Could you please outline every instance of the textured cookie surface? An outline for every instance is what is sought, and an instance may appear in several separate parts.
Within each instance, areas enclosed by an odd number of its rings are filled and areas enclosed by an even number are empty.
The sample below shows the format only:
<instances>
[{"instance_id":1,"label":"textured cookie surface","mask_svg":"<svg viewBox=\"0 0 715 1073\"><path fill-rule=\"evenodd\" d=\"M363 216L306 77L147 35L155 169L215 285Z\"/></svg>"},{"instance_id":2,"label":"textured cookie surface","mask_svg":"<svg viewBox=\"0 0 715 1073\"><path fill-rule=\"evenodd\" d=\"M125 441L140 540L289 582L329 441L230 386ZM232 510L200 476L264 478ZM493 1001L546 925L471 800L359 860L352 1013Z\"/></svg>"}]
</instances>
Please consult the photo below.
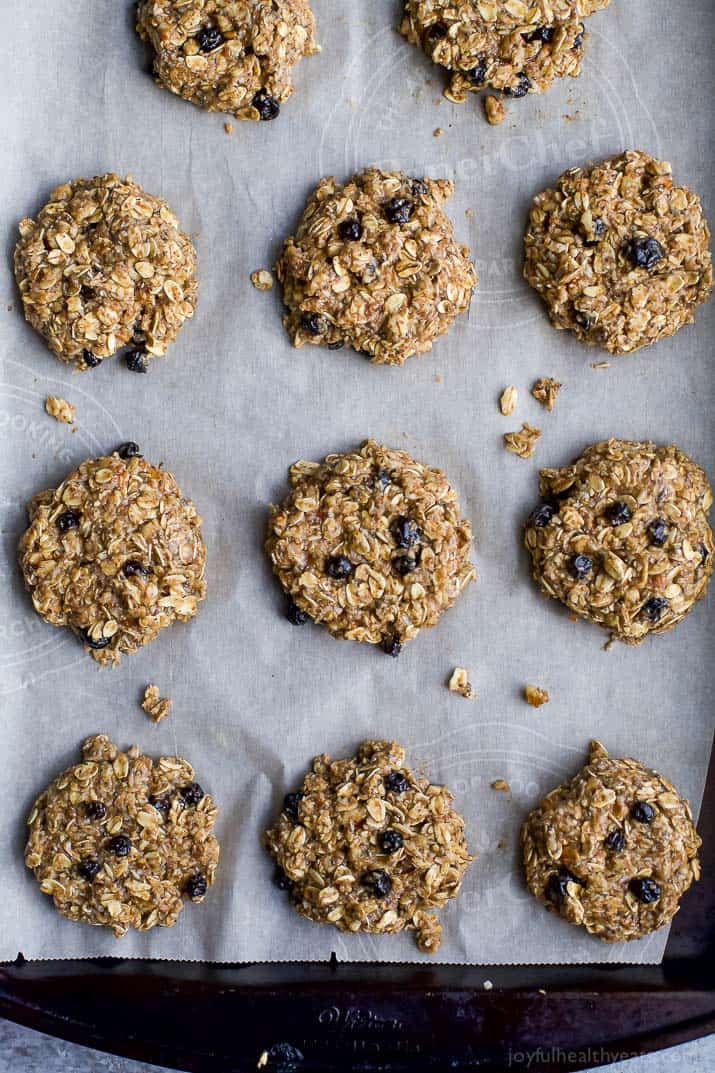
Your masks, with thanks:
<instances>
[{"instance_id":1,"label":"textured cookie surface","mask_svg":"<svg viewBox=\"0 0 715 1073\"><path fill-rule=\"evenodd\" d=\"M307 204L295 236L287 237L276 268L288 312L284 322L295 347L311 343L338 350L345 344L368 355L374 363L401 365L410 356L430 350L435 339L446 332L456 317L467 309L477 278L466 248L456 241L452 223L442 208L454 190L451 181L412 179L402 173L369 168L341 184L331 177L322 179Z\"/></svg>"},{"instance_id":2,"label":"textured cookie surface","mask_svg":"<svg viewBox=\"0 0 715 1073\"><path fill-rule=\"evenodd\" d=\"M528 817L522 830L522 847L527 884L531 893L552 911L607 941L623 941L640 938L667 924L677 912L681 896L700 874L697 852L701 842L693 826L690 807L667 779L630 758L611 758L600 743L592 741L588 763L573 779L551 791Z\"/></svg>"},{"instance_id":3,"label":"textured cookie surface","mask_svg":"<svg viewBox=\"0 0 715 1073\"><path fill-rule=\"evenodd\" d=\"M131 343L145 358L164 354L186 319L193 315L197 299L196 254L190 239L179 229L178 222L164 200L148 194L131 179L109 174L89 179L78 179L56 188L35 219L22 219L14 257L15 273L27 321L43 336L57 357L81 370L93 367Z\"/></svg>"},{"instance_id":4,"label":"textured cookie surface","mask_svg":"<svg viewBox=\"0 0 715 1073\"><path fill-rule=\"evenodd\" d=\"M522 97L531 92L539 93L547 89L555 78L578 75L582 64L585 33L584 18L608 4L609 0L535 0L406 0L400 30L410 42L421 47L432 61L450 70L450 81L444 95L456 103L463 102L469 92L489 86L513 97Z\"/></svg>"},{"instance_id":5,"label":"textured cookie surface","mask_svg":"<svg viewBox=\"0 0 715 1073\"><path fill-rule=\"evenodd\" d=\"M273 120L293 91L292 69L302 57L320 51L314 36L314 19L308 0L195 0L140 0L137 16L137 31L154 49L154 75L167 89L206 110L229 113L246 120Z\"/></svg>"},{"instance_id":6,"label":"textured cookie surface","mask_svg":"<svg viewBox=\"0 0 715 1073\"><path fill-rule=\"evenodd\" d=\"M20 542L20 564L36 610L49 624L72 627L98 663L117 663L122 652L130 653L155 638L160 631L177 620L191 619L205 593L204 571L206 550L201 534L201 521L192 502L182 496L173 476L139 456L122 458L123 447L113 455L85 461L56 488L39 494L29 504L30 524Z\"/></svg>"},{"instance_id":7,"label":"textured cookie surface","mask_svg":"<svg viewBox=\"0 0 715 1073\"><path fill-rule=\"evenodd\" d=\"M698 197L687 188L674 185L670 164L633 150L588 167L568 169L552 187L535 196L525 237L525 277L542 297L554 327L571 330L583 343L600 346L615 354L629 353L671 335L694 319L696 307L710 296L713 281L709 228Z\"/></svg>"},{"instance_id":8,"label":"textured cookie surface","mask_svg":"<svg viewBox=\"0 0 715 1073\"><path fill-rule=\"evenodd\" d=\"M672 629L704 594L713 568L713 536L707 518L713 495L704 472L676 447L612 439L589 446L574 463L561 469L544 469L539 476L542 505L534 510L527 521L525 539L532 558L533 576L546 594L562 601L571 611L610 630L614 637L634 645L650 634Z\"/></svg>"},{"instance_id":9,"label":"textured cookie surface","mask_svg":"<svg viewBox=\"0 0 715 1073\"><path fill-rule=\"evenodd\" d=\"M386 651L397 656L402 643L414 637L421 628L434 625L475 574L470 558L471 527L461 516L456 494L441 471L415 461L405 452L387 448L369 439L358 451L328 456L323 463L300 461L290 468L292 490L280 507L271 507L266 549L277 577L299 611L325 626L337 637L382 644Z\"/></svg>"},{"instance_id":10,"label":"textured cookie surface","mask_svg":"<svg viewBox=\"0 0 715 1073\"><path fill-rule=\"evenodd\" d=\"M141 754L135 746L121 753L105 735L88 738L82 747L82 761L59 775L37 799L28 818L29 833L24 862L34 873L43 892L51 896L59 913L72 920L109 927L119 937L132 927L143 932L157 925L173 926L186 898L200 902L213 881L219 857L219 845L212 832L218 809L195 780L192 766L178 756L153 758Z\"/></svg>"},{"instance_id":11,"label":"textured cookie surface","mask_svg":"<svg viewBox=\"0 0 715 1073\"><path fill-rule=\"evenodd\" d=\"M392 933L413 928L421 951L432 954L440 944L442 925L430 909L439 908L456 895L471 859L466 846L463 819L452 807L453 796L445 787L433 785L405 767L405 751L393 741L365 741L353 757L332 762L327 755L316 757L298 792L286 795L280 817L264 838L268 849L278 864L277 884L288 892L297 912L319 923L331 923L342 931Z\"/></svg>"}]
</instances>

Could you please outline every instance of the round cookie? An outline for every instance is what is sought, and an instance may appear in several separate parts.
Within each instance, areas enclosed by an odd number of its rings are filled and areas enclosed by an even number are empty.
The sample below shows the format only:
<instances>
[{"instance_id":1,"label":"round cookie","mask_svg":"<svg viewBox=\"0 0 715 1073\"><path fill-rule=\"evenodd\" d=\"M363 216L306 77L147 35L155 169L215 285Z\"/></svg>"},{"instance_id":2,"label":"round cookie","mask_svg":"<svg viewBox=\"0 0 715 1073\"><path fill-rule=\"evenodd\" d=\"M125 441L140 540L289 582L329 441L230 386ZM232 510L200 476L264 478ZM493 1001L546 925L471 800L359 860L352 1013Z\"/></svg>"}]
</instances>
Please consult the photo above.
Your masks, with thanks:
<instances>
[{"instance_id":1,"label":"round cookie","mask_svg":"<svg viewBox=\"0 0 715 1073\"><path fill-rule=\"evenodd\" d=\"M186 898L199 903L213 883L219 856L219 844L211 832L218 812L213 801L195 780L192 766L179 757L152 758L141 754L135 745L121 753L105 735L87 738L82 747L82 761L61 773L35 801L28 820L29 835L25 850L25 864L33 871L43 893L51 895L57 910L71 920L108 927L119 937L132 927L140 931L174 924Z\"/></svg>"},{"instance_id":2,"label":"round cookie","mask_svg":"<svg viewBox=\"0 0 715 1073\"><path fill-rule=\"evenodd\" d=\"M335 350L347 345L366 354L374 364L401 365L410 356L430 350L435 339L446 332L456 317L468 308L477 278L466 248L456 241L452 223L442 208L455 188L448 180L413 179L400 172L383 172L372 166L340 185L332 176L322 179L308 201L295 236L286 238L276 268L288 313L283 321L296 348L308 342Z\"/></svg>"},{"instance_id":3,"label":"round cookie","mask_svg":"<svg viewBox=\"0 0 715 1073\"><path fill-rule=\"evenodd\" d=\"M382 645L385 652L397 657L404 643L426 627L433 626L476 574L470 559L471 527L461 516L456 494L441 471L419 463L403 451L387 448L369 439L357 452L329 455L323 463L299 461L290 468L291 492L279 507L271 507L266 547L273 569L290 599L289 618L297 625L309 618L325 626L336 637Z\"/></svg>"},{"instance_id":4,"label":"round cookie","mask_svg":"<svg viewBox=\"0 0 715 1073\"><path fill-rule=\"evenodd\" d=\"M35 219L23 218L14 255L15 274L27 321L41 334L57 357L80 370L92 368L131 343L127 363L134 371L145 372L149 358L164 355L186 319L193 316L197 299L196 252L188 236L179 229L178 221L164 200L146 193L132 178L108 174L89 179L78 179L56 188Z\"/></svg>"},{"instance_id":5,"label":"round cookie","mask_svg":"<svg viewBox=\"0 0 715 1073\"><path fill-rule=\"evenodd\" d=\"M666 925L678 911L680 898L700 874L697 851L701 841L693 825L690 807L667 779L633 759L610 757L602 744L592 741L587 765L572 779L550 792L524 822L521 841L528 890L550 910L610 943L638 939Z\"/></svg>"},{"instance_id":6,"label":"round cookie","mask_svg":"<svg viewBox=\"0 0 715 1073\"><path fill-rule=\"evenodd\" d=\"M583 46L586 35L583 18L606 6L611 0L529 0L523 3L498 0L406 0L399 30L410 42L419 46L431 60L450 71L450 82L443 94L451 101L462 103L469 93L489 86L515 98L545 91L555 78L579 75L583 56Z\"/></svg>"},{"instance_id":7,"label":"round cookie","mask_svg":"<svg viewBox=\"0 0 715 1073\"><path fill-rule=\"evenodd\" d=\"M45 621L57 626L70 626L97 662L117 664L121 654L135 651L177 620L188 621L205 595L204 573L206 550L201 534L201 521L191 500L183 497L172 474L154 466L138 454L137 444L127 443L110 456L85 461L56 488L38 494L29 505L30 524L20 541L20 565L36 611Z\"/></svg>"},{"instance_id":8,"label":"round cookie","mask_svg":"<svg viewBox=\"0 0 715 1073\"><path fill-rule=\"evenodd\" d=\"M709 228L698 197L685 187L674 186L670 163L659 161L643 152L633 150L584 168L571 168L562 174L555 185L534 197L524 241L525 253L524 276L544 300L553 327L571 330L581 342L602 347L614 354L626 354L671 335L694 320L696 306L709 298L713 283Z\"/></svg>"},{"instance_id":9,"label":"round cookie","mask_svg":"<svg viewBox=\"0 0 715 1073\"><path fill-rule=\"evenodd\" d=\"M533 576L545 593L562 601L569 610L608 629L613 637L629 644L638 644L648 635L672 629L705 593L713 567L713 534L706 518L713 496L704 472L677 447L613 439L589 446L575 462L561 469L545 469L540 472L540 493L543 503L532 512L526 524L525 541L532 558Z\"/></svg>"},{"instance_id":10,"label":"round cookie","mask_svg":"<svg viewBox=\"0 0 715 1073\"><path fill-rule=\"evenodd\" d=\"M341 931L385 933L414 929L418 947L425 953L435 953L441 942L441 923L429 909L440 908L457 895L464 875L473 858L466 847L463 818L452 808L453 796L446 787L431 785L426 778L415 776L405 765L405 751L394 741L364 741L353 757L332 762L326 753L314 759L299 792L286 795L279 819L265 835L265 844L278 865L276 884L287 892L296 911L315 922L332 924Z\"/></svg>"},{"instance_id":11,"label":"round cookie","mask_svg":"<svg viewBox=\"0 0 715 1073\"><path fill-rule=\"evenodd\" d=\"M154 51L153 71L159 84L205 110L229 113L244 120L272 120L279 114L280 106L293 94L292 69L302 57L321 51L314 37L315 24L308 0L194 0L139 0L136 30Z\"/></svg>"}]
</instances>

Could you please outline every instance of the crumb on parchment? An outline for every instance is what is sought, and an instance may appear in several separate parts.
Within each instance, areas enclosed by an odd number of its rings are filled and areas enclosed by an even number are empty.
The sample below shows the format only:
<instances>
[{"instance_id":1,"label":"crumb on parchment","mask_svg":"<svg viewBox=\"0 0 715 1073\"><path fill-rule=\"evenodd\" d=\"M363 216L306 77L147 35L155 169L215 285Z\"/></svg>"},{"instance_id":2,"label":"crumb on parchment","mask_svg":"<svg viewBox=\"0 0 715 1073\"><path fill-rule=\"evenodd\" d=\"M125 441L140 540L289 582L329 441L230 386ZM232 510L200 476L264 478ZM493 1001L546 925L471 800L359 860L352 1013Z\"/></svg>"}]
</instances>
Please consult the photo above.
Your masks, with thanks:
<instances>
[{"instance_id":1,"label":"crumb on parchment","mask_svg":"<svg viewBox=\"0 0 715 1073\"><path fill-rule=\"evenodd\" d=\"M457 667L453 670L448 683L448 687L451 692L457 693L467 699L475 699L476 693L469 681L469 671L465 668Z\"/></svg>"},{"instance_id":2,"label":"crumb on parchment","mask_svg":"<svg viewBox=\"0 0 715 1073\"><path fill-rule=\"evenodd\" d=\"M513 413L517 405L518 395L516 387L512 385L508 385L501 394L499 404L502 415L507 416Z\"/></svg>"},{"instance_id":3,"label":"crumb on parchment","mask_svg":"<svg viewBox=\"0 0 715 1073\"><path fill-rule=\"evenodd\" d=\"M537 708L550 701L549 693L544 689L535 685L527 684L524 688L524 695L527 702L532 706Z\"/></svg>"},{"instance_id":4,"label":"crumb on parchment","mask_svg":"<svg viewBox=\"0 0 715 1073\"><path fill-rule=\"evenodd\" d=\"M552 378L539 378L534 384L531 390L531 395L549 412L551 412L559 392L563 384Z\"/></svg>"},{"instance_id":5,"label":"crumb on parchment","mask_svg":"<svg viewBox=\"0 0 715 1073\"><path fill-rule=\"evenodd\" d=\"M60 397L48 396L45 401L45 409L48 415L52 417L59 422L63 423L72 424L75 420L76 411L74 405Z\"/></svg>"},{"instance_id":6,"label":"crumb on parchment","mask_svg":"<svg viewBox=\"0 0 715 1073\"><path fill-rule=\"evenodd\" d=\"M172 704L171 699L160 697L159 687L154 684L150 684L146 687L141 707L154 723L158 723L168 715Z\"/></svg>"},{"instance_id":7,"label":"crumb on parchment","mask_svg":"<svg viewBox=\"0 0 715 1073\"><path fill-rule=\"evenodd\" d=\"M527 423L523 422L520 430L504 434L504 441L506 449L512 453L523 459L528 459L533 455L536 443L541 435L541 430L531 426Z\"/></svg>"},{"instance_id":8,"label":"crumb on parchment","mask_svg":"<svg viewBox=\"0 0 715 1073\"><path fill-rule=\"evenodd\" d=\"M273 285L273 277L270 271L262 268L251 273L250 279L254 287L258 290L264 291L272 289Z\"/></svg>"}]
</instances>

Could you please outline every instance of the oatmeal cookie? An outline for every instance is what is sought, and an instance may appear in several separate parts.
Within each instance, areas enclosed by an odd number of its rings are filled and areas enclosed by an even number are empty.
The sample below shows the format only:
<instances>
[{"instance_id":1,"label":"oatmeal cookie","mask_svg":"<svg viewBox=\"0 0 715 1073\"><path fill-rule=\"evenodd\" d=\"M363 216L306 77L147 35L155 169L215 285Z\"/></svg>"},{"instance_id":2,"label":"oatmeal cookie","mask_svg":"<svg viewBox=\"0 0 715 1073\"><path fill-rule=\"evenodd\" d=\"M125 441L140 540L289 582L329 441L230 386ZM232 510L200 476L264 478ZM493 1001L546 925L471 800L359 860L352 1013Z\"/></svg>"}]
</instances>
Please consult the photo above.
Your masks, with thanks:
<instances>
[{"instance_id":1,"label":"oatmeal cookie","mask_svg":"<svg viewBox=\"0 0 715 1073\"><path fill-rule=\"evenodd\" d=\"M413 179L400 172L383 172L371 166L341 185L332 176L322 179L308 201L295 236L286 238L276 270L288 312L283 321L296 348L308 342L337 350L346 344L370 357L372 363L400 365L410 356L430 350L435 339L446 332L456 317L467 309L477 280L467 249L456 241L452 223L442 208L453 192L454 184L445 180Z\"/></svg>"},{"instance_id":2,"label":"oatmeal cookie","mask_svg":"<svg viewBox=\"0 0 715 1073\"><path fill-rule=\"evenodd\" d=\"M242 120L271 120L277 117L281 106L293 93L292 70L301 58L320 51L314 35L315 27L309 0L193 0L139 0L136 30L154 51L153 71L159 84L204 110L229 113Z\"/></svg>"},{"instance_id":3,"label":"oatmeal cookie","mask_svg":"<svg viewBox=\"0 0 715 1073\"><path fill-rule=\"evenodd\" d=\"M465 0L405 0L404 11L399 28L408 41L422 48L430 60L450 71L450 82L443 94L452 102L462 103L470 92L489 86L514 99L546 90L555 78L579 75L586 35L583 19L608 4L610 0Z\"/></svg>"},{"instance_id":4,"label":"oatmeal cookie","mask_svg":"<svg viewBox=\"0 0 715 1073\"><path fill-rule=\"evenodd\" d=\"M25 218L19 224L20 238L14 250L15 273L27 321L40 333L58 358L82 371L96 366L129 344L128 365L145 364L151 357L164 355L186 319L193 316L197 300L196 252L188 236L179 229L178 221L164 201L145 192L132 178L108 174L89 179L78 179L56 188L35 219Z\"/></svg>"},{"instance_id":5,"label":"oatmeal cookie","mask_svg":"<svg viewBox=\"0 0 715 1073\"><path fill-rule=\"evenodd\" d=\"M433 785L406 768L404 749L393 741L364 741L354 757L332 762L327 754L316 757L298 792L286 794L279 819L265 835L265 844L278 866L276 884L288 893L296 911L315 922L332 924L342 931L384 933L415 930L418 947L425 953L435 953L441 941L441 923L429 909L440 908L457 895L464 875L473 858L466 847L463 818L452 808L453 796L446 787Z\"/></svg>"},{"instance_id":6,"label":"oatmeal cookie","mask_svg":"<svg viewBox=\"0 0 715 1073\"><path fill-rule=\"evenodd\" d=\"M405 641L415 637L421 628L432 626L476 575L470 559L471 527L461 516L456 494L442 472L413 460L406 452L387 448L369 439L357 452L329 455L323 463L299 461L290 468L291 492L279 507L271 507L266 548L274 571L290 599L289 618L298 624L309 617L326 627L336 637L382 645L387 653L397 657Z\"/></svg>"},{"instance_id":7,"label":"oatmeal cookie","mask_svg":"<svg viewBox=\"0 0 715 1073\"><path fill-rule=\"evenodd\" d=\"M137 444L127 443L110 456L85 461L56 488L38 494L29 505L30 525L20 541L20 565L36 611L45 621L57 626L70 626L97 662L117 664L121 653L132 653L174 622L191 620L205 594L204 570L206 550L201 534L201 521L191 500L183 497L172 474L154 466L138 454Z\"/></svg>"},{"instance_id":8,"label":"oatmeal cookie","mask_svg":"<svg viewBox=\"0 0 715 1073\"><path fill-rule=\"evenodd\" d=\"M666 925L678 911L680 898L700 874L697 852L701 841L695 830L689 805L663 776L630 758L612 758L599 742L591 742L588 762L574 778L551 791L526 819L521 838L527 888L546 908L611 943L640 938Z\"/></svg>"},{"instance_id":9,"label":"oatmeal cookie","mask_svg":"<svg viewBox=\"0 0 715 1073\"><path fill-rule=\"evenodd\" d=\"M542 469L540 476L541 503L528 518L525 535L526 546L531 555L534 578L546 594L562 601L569 610L608 629L614 637L628 644L638 644L649 634L665 632L675 626L704 594L713 568L713 534L706 518L713 496L704 472L677 447L613 439L589 446L574 463L561 469Z\"/></svg>"},{"instance_id":10,"label":"oatmeal cookie","mask_svg":"<svg viewBox=\"0 0 715 1073\"><path fill-rule=\"evenodd\" d=\"M52 896L57 911L72 920L110 928L118 938L132 927L140 931L175 924L186 898L199 903L213 883L219 856L219 844L211 832L218 812L214 802L194 779L193 767L180 757L153 758L140 754L136 745L121 753L105 735L97 735L84 741L81 762L61 773L35 801L28 820L29 835L25 850L25 863L34 873L42 892Z\"/></svg>"},{"instance_id":11,"label":"oatmeal cookie","mask_svg":"<svg viewBox=\"0 0 715 1073\"><path fill-rule=\"evenodd\" d=\"M696 306L709 298L713 283L709 228L698 197L685 187L674 186L670 163L658 161L646 153L633 150L584 168L572 168L563 173L555 185L534 197L524 241L525 253L524 276L545 302L553 327L571 330L581 342L605 348L612 354L627 354L670 335L694 320Z\"/></svg>"}]
</instances>

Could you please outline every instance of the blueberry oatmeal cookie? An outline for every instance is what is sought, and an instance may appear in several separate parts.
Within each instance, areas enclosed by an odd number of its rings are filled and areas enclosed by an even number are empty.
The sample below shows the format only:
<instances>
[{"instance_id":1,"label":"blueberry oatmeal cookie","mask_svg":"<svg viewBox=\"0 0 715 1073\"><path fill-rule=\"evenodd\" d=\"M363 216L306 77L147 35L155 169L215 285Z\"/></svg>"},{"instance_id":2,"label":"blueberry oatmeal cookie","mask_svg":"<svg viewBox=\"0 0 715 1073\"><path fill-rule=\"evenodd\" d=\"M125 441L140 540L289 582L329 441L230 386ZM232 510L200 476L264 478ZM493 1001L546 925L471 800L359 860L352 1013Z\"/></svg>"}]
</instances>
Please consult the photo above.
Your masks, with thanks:
<instances>
[{"instance_id":1,"label":"blueberry oatmeal cookie","mask_svg":"<svg viewBox=\"0 0 715 1073\"><path fill-rule=\"evenodd\" d=\"M461 516L456 494L441 471L413 460L406 452L388 448L368 439L358 451L329 455L323 463L299 461L290 468L291 491L279 507L271 507L266 548L274 571L289 598L288 616L296 625L313 618L336 637L382 645L384 651L394 657L422 628L433 626L476 574L470 559L471 527Z\"/></svg>"},{"instance_id":2,"label":"blueberry oatmeal cookie","mask_svg":"<svg viewBox=\"0 0 715 1073\"><path fill-rule=\"evenodd\" d=\"M83 742L82 761L59 775L35 801L28 820L29 832L24 861L38 880L42 892L51 896L58 911L70 920L108 927L120 938L131 927L143 932L155 926L173 926L186 900L201 902L214 880L220 847L212 832L218 808L195 780L192 766L178 756L153 758L141 754L135 745L121 753L105 735L96 735Z\"/></svg>"},{"instance_id":3,"label":"blueberry oatmeal cookie","mask_svg":"<svg viewBox=\"0 0 715 1073\"><path fill-rule=\"evenodd\" d=\"M418 947L425 953L435 953L441 942L441 923L431 909L440 908L458 893L464 875L473 858L466 847L463 818L452 808L453 796L446 787L429 784L428 779L414 775L405 765L405 751L395 741L364 741L353 757L332 762L327 754L316 757L298 792L286 794L279 819L265 835L265 845L277 864L276 884L287 892L296 912L316 922L334 924L340 931L386 933L414 930Z\"/></svg>"},{"instance_id":4,"label":"blueberry oatmeal cookie","mask_svg":"<svg viewBox=\"0 0 715 1073\"><path fill-rule=\"evenodd\" d=\"M145 192L132 178L108 174L89 179L74 180L56 188L35 219L23 218L14 255L15 274L27 321L43 336L56 357L82 371L93 368L127 346L128 367L144 373L149 358L164 355L186 319L193 316L197 300L196 253L189 237L179 229L178 221L164 201Z\"/></svg>"},{"instance_id":5,"label":"blueberry oatmeal cookie","mask_svg":"<svg viewBox=\"0 0 715 1073\"><path fill-rule=\"evenodd\" d=\"M374 364L402 365L409 356L429 351L435 339L447 331L457 316L467 310L477 278L466 248L457 242L451 221L442 209L454 190L454 183L445 180L413 179L400 172L383 172L371 166L342 184L332 177L323 178L309 199L295 235L286 238L276 270L288 312L283 321L295 347L310 343L336 350L346 345L366 354Z\"/></svg>"},{"instance_id":6,"label":"blueberry oatmeal cookie","mask_svg":"<svg viewBox=\"0 0 715 1073\"><path fill-rule=\"evenodd\" d=\"M713 534L706 518L713 496L704 472L677 447L613 439L589 446L573 464L560 469L542 469L540 476L541 505L533 510L526 523L525 542L532 559L533 576L545 594L559 599L570 611L609 630L614 638L629 644L639 644L646 636L672 629L705 593L713 567Z\"/></svg>"},{"instance_id":7,"label":"blueberry oatmeal cookie","mask_svg":"<svg viewBox=\"0 0 715 1073\"><path fill-rule=\"evenodd\" d=\"M292 70L301 58L320 51L314 35L315 27L309 0L193 0L139 0L136 30L154 51L153 71L159 84L204 110L229 113L242 120L271 120L277 117L281 106L293 93Z\"/></svg>"},{"instance_id":8,"label":"blueberry oatmeal cookie","mask_svg":"<svg viewBox=\"0 0 715 1073\"><path fill-rule=\"evenodd\" d=\"M702 842L694 829L690 807L667 779L630 758L612 758L599 742L592 741L587 764L574 778L551 791L525 820L521 838L527 886L533 895L549 910L611 943L638 939L666 925L678 911L680 899L700 873L697 851Z\"/></svg>"},{"instance_id":9,"label":"blueberry oatmeal cookie","mask_svg":"<svg viewBox=\"0 0 715 1073\"><path fill-rule=\"evenodd\" d=\"M674 185L670 164L655 159L644 152L631 150L602 162L565 171L553 186L534 197L524 241L525 253L524 276L545 302L553 327L571 330L581 342L601 347L613 354L627 354L671 335L694 320L695 308L709 298L713 283L709 228L698 197L685 187Z\"/></svg>"},{"instance_id":10,"label":"blueberry oatmeal cookie","mask_svg":"<svg viewBox=\"0 0 715 1073\"><path fill-rule=\"evenodd\" d=\"M458 0L406 0L399 30L411 43L422 48L430 60L450 71L450 82L443 95L455 103L463 103L469 93L489 86L515 99L546 90L555 78L579 75L586 33L583 19L608 4L609 0Z\"/></svg>"},{"instance_id":11,"label":"blueberry oatmeal cookie","mask_svg":"<svg viewBox=\"0 0 715 1073\"><path fill-rule=\"evenodd\" d=\"M188 621L196 614L198 602L205 597L204 573L206 550L201 533L201 521L192 502L182 495L172 474L145 461L135 443L124 444L113 455L85 461L56 488L37 494L29 505L30 524L20 541L20 565L36 611L48 624L71 627L95 660L102 664L117 664L122 653L133 653L177 620Z\"/></svg>"}]
</instances>

